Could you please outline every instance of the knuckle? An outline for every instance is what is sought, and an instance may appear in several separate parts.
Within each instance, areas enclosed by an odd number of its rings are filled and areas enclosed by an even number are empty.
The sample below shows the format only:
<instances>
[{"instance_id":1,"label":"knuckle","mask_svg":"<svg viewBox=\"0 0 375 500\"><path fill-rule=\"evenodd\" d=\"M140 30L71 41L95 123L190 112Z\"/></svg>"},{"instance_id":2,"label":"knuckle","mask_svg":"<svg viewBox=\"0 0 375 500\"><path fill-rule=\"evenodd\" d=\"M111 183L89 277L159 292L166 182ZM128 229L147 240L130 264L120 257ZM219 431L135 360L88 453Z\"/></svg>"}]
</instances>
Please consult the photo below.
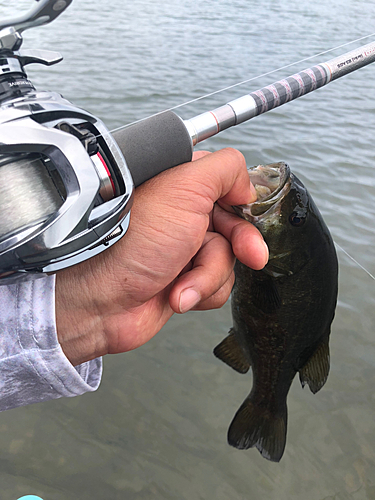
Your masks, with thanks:
<instances>
[{"instance_id":1,"label":"knuckle","mask_svg":"<svg viewBox=\"0 0 375 500\"><path fill-rule=\"evenodd\" d=\"M234 281L234 272L232 271L227 281L214 293L210 296L203 300L200 305L202 309L218 309L225 305L231 293L233 287Z\"/></svg>"},{"instance_id":2,"label":"knuckle","mask_svg":"<svg viewBox=\"0 0 375 500\"><path fill-rule=\"evenodd\" d=\"M225 148L222 150L231 160L234 163L240 164L242 166L246 166L246 161L244 155L238 150L233 148L227 147L229 148Z\"/></svg>"}]
</instances>

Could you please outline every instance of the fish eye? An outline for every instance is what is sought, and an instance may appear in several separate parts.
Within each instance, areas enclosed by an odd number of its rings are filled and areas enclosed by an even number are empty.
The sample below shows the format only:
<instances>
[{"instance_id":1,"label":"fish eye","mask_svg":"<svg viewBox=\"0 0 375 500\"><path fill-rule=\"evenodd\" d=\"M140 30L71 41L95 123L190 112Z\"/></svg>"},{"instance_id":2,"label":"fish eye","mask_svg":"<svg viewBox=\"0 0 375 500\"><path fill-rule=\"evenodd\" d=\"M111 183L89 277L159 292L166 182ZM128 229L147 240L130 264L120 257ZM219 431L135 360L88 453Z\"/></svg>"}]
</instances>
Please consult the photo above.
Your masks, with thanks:
<instances>
[{"instance_id":1,"label":"fish eye","mask_svg":"<svg viewBox=\"0 0 375 500\"><path fill-rule=\"evenodd\" d=\"M293 226L300 227L305 223L306 217L304 216L299 215L297 212L294 212L290 215L289 220L289 221Z\"/></svg>"}]
</instances>

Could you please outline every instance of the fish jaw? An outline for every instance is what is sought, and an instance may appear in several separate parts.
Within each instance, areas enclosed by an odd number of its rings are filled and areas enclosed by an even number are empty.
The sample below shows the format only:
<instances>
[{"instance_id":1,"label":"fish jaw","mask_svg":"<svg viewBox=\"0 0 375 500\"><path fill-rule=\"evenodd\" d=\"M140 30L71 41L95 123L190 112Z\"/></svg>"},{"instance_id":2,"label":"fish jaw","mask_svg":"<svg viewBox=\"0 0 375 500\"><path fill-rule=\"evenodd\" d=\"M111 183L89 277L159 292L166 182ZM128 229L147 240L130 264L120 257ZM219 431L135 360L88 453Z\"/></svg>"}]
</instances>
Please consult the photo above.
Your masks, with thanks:
<instances>
[{"instance_id":1,"label":"fish jaw","mask_svg":"<svg viewBox=\"0 0 375 500\"><path fill-rule=\"evenodd\" d=\"M237 214L255 225L266 219L270 225L277 223L278 217L280 213L280 206L284 197L288 194L290 187L290 168L285 162L280 162L267 165L259 165L248 169L248 173L251 181L254 186L258 196L256 201L252 203L233 207Z\"/></svg>"}]
</instances>

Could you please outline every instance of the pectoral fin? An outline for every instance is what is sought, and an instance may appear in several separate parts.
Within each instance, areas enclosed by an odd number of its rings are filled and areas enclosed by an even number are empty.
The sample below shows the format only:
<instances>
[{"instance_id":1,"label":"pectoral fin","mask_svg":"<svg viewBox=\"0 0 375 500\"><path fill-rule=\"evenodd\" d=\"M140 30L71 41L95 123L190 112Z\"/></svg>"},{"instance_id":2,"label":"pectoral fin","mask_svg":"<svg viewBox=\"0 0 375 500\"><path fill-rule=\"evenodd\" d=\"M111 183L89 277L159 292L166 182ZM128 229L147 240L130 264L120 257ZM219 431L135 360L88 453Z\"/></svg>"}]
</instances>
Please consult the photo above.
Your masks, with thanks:
<instances>
[{"instance_id":1,"label":"pectoral fin","mask_svg":"<svg viewBox=\"0 0 375 500\"><path fill-rule=\"evenodd\" d=\"M227 364L232 368L240 373L245 373L249 370L250 366L249 362L246 358L244 353L241 347L238 343L236 339L235 335L232 329L230 329L229 334L213 351L215 356Z\"/></svg>"},{"instance_id":2,"label":"pectoral fin","mask_svg":"<svg viewBox=\"0 0 375 500\"><path fill-rule=\"evenodd\" d=\"M253 301L254 305L262 311L267 314L274 312L281 307L282 302L276 280L268 276L263 280L254 285L253 292ZM263 272L263 270L259 272Z\"/></svg>"},{"instance_id":3,"label":"pectoral fin","mask_svg":"<svg viewBox=\"0 0 375 500\"><path fill-rule=\"evenodd\" d=\"M321 343L313 354L306 363L299 371L300 382L303 388L307 383L311 391L314 394L322 388L328 377L330 366L329 341L328 335Z\"/></svg>"}]
</instances>

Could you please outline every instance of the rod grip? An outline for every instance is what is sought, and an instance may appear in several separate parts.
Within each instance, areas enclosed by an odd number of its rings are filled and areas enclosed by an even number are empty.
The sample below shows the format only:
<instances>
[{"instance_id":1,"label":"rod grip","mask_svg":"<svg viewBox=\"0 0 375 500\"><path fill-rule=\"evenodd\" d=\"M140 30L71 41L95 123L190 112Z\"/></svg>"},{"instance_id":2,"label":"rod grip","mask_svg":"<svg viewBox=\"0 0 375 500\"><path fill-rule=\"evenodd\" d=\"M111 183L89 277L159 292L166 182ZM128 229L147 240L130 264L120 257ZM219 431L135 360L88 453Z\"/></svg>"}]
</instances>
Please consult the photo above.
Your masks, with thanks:
<instances>
[{"instance_id":1,"label":"rod grip","mask_svg":"<svg viewBox=\"0 0 375 500\"><path fill-rule=\"evenodd\" d=\"M136 187L165 170L183 163L191 161L193 150L192 140L181 118L172 111L167 111L139 122L124 129L113 132L113 136L124 156Z\"/></svg>"}]
</instances>

